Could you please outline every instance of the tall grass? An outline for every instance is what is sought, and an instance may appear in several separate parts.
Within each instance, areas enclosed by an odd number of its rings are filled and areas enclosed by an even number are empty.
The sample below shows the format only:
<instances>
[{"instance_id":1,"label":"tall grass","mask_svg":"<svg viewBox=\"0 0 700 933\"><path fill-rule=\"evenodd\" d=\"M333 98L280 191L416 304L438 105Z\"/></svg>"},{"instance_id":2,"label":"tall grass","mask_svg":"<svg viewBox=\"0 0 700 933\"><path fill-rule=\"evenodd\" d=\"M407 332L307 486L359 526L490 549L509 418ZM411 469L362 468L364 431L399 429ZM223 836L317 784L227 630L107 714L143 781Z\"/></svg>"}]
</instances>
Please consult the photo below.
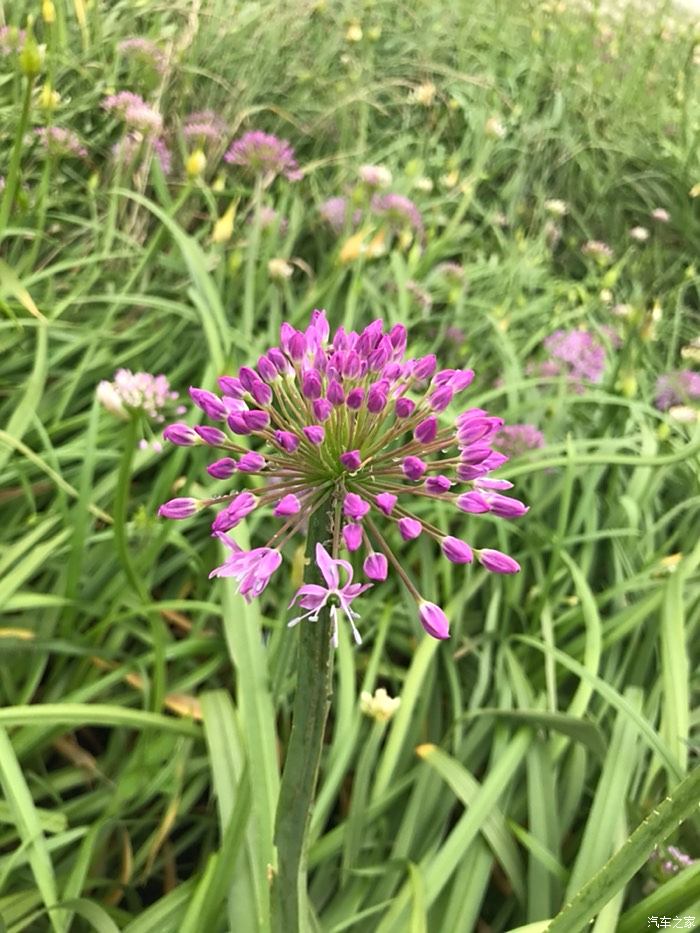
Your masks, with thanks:
<instances>
[{"instance_id":1,"label":"tall grass","mask_svg":"<svg viewBox=\"0 0 700 933\"><path fill-rule=\"evenodd\" d=\"M511 462L508 474L532 509L518 525L463 516L458 532L479 547L491 543L517 556L524 572L508 580L440 563L420 538L403 552L427 599L441 599L453 621L451 641L439 645L418 633L412 608L396 583L373 589L364 600L364 646L357 651L343 632L335 661L335 690L309 852L310 930L398 931L548 928L568 933L640 929L649 914L700 916L697 865L655 889L648 855L665 838L700 857L697 811L697 664L700 629L700 436L652 406L656 375L680 366L680 349L698 334L700 223L690 189L700 179L694 26L667 8L614 15L574 4L502 0L466 3L182 2L56 2L54 23L41 21L39 4L0 3L5 23L23 27L30 12L46 59L30 100L29 125L72 128L90 151L87 161L50 154L21 125L26 83L13 52L0 56L0 149L9 182L13 145L20 154L16 196L8 199L0 271L0 541L0 918L8 930L266 930L279 764L289 735L295 640L283 623L296 580L288 578L250 607L225 582L209 583L217 548L201 520L175 526L155 518L156 506L173 494L201 489L202 451L135 449L135 438L95 402L95 386L120 366L164 373L181 393L258 356L285 318L300 325L313 307L326 307L332 324L406 321L415 352L436 352L445 366L471 365L477 372L469 403L541 428L547 446ZM203 176L185 177L184 114L207 107L223 113L232 131L259 126L291 139L306 175L299 183L276 182L263 196L288 222L260 230L252 219L252 188L211 149ZM360 163L383 163L424 214L425 239L408 244L395 238L381 257L341 261L350 231L336 237L318 216L323 199L355 189ZM115 88L139 92L158 105L169 128L175 166L166 174L146 146L141 170L117 169L111 151L123 132L100 103ZM548 333L584 327L609 340L605 381L580 393L530 374ZM360 713L358 694L382 685L402 702L390 724L374 724ZM162 74L117 52L118 41L132 34L151 37L166 55ZM604 266L581 253L589 238L609 242L615 257ZM215 223L237 204L231 239L212 242ZM38 96L45 81L62 96L57 109L47 112ZM552 198L567 201L567 216L554 221L544 206ZM272 278L270 259L290 262L291 279ZM645 244L628 236L640 224L651 232ZM655 207L669 211L668 224L649 218ZM250 516L252 539L268 521Z\"/></svg>"}]
</instances>

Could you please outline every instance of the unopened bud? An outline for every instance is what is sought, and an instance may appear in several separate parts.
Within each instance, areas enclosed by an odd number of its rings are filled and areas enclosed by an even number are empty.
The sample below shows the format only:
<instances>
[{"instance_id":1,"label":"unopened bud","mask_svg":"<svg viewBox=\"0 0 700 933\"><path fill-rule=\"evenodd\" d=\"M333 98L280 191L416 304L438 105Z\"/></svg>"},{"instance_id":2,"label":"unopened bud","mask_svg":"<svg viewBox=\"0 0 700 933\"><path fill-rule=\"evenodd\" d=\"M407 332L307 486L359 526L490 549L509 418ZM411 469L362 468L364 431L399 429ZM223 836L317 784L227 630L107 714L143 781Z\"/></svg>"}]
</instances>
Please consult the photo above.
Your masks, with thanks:
<instances>
[{"instance_id":1,"label":"unopened bud","mask_svg":"<svg viewBox=\"0 0 700 933\"><path fill-rule=\"evenodd\" d=\"M43 0L42 5L42 17L45 23L49 25L55 23L56 13L55 6L52 0Z\"/></svg>"},{"instance_id":2,"label":"unopened bud","mask_svg":"<svg viewBox=\"0 0 700 933\"><path fill-rule=\"evenodd\" d=\"M202 174L206 166L206 157L204 153L200 148L192 152L188 157L185 164L187 174L191 177L196 177Z\"/></svg>"}]
</instances>

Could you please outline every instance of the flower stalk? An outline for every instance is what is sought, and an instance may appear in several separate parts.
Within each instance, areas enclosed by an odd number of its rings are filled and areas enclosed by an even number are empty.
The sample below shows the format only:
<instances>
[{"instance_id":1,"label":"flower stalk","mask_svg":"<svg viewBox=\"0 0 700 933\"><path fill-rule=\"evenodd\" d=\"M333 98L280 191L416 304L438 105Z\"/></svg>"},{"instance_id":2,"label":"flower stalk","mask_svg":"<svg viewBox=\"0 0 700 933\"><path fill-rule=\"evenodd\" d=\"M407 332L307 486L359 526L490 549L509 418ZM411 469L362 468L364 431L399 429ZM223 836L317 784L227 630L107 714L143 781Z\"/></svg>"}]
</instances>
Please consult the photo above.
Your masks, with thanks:
<instances>
[{"instance_id":1,"label":"flower stalk","mask_svg":"<svg viewBox=\"0 0 700 933\"><path fill-rule=\"evenodd\" d=\"M332 644L331 639L332 624L330 607L323 607L315 624L299 626L296 688L291 733L281 781L276 820L274 840L278 857L278 869L272 887L272 933L293 933L304 928L302 920L306 911L306 891L308 830L320 765L325 730L331 695ZM321 584L323 579L314 559L317 544L327 542L330 535L330 512L320 508L310 519L307 538L305 584Z\"/></svg>"}]
</instances>

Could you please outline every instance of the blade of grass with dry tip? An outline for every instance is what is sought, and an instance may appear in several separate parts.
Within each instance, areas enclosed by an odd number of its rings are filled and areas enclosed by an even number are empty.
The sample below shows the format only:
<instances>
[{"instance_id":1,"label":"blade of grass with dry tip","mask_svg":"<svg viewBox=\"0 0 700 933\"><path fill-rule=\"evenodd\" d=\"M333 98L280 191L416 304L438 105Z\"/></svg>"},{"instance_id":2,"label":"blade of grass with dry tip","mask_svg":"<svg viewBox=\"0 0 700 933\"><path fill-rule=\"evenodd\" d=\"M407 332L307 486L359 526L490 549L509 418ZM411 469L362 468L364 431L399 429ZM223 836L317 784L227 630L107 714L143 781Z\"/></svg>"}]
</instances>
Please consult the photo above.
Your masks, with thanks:
<instances>
[{"instance_id":1,"label":"blade of grass with dry tip","mask_svg":"<svg viewBox=\"0 0 700 933\"><path fill-rule=\"evenodd\" d=\"M0 709L0 727L9 726L55 726L62 727L71 725L81 727L88 725L117 726L138 730L152 728L167 732L173 732L197 738L202 736L202 729L193 723L184 719L107 704L55 703L11 707Z\"/></svg>"},{"instance_id":2,"label":"blade of grass with dry tip","mask_svg":"<svg viewBox=\"0 0 700 933\"><path fill-rule=\"evenodd\" d=\"M51 909L57 906L57 888L53 865L42 829L41 821L12 746L5 730L0 727L0 783L20 838L27 847L27 857L33 876L46 908L51 911L50 916L51 928L57 933L62 933L65 929L65 915Z\"/></svg>"}]
</instances>

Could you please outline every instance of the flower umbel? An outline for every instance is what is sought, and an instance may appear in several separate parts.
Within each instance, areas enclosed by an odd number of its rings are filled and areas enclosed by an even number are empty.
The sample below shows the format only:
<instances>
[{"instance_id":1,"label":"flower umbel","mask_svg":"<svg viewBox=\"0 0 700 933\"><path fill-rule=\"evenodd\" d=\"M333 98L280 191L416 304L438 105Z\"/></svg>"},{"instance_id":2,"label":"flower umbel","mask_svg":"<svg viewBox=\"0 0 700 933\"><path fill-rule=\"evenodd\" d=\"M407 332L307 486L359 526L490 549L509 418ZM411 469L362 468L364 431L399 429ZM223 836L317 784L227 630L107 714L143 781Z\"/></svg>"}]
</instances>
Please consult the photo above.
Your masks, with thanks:
<instances>
[{"instance_id":1,"label":"flower umbel","mask_svg":"<svg viewBox=\"0 0 700 933\"><path fill-rule=\"evenodd\" d=\"M205 445L220 450L207 472L218 480L238 479L234 491L200 501L196 508L220 507L211 528L234 553L214 574L235 576L246 599L260 594L281 562L281 549L295 533L304 531L311 516L322 509L330 518L328 538L316 547L315 559L326 586L305 583L291 601L306 611L291 622L316 619L323 606L330 608L335 642L339 615L344 614L359 644L352 601L393 569L415 600L421 625L435 638L449 638L449 619L437 604L424 600L394 551L395 544L422 536L434 539L447 559L458 565L477 561L488 571L511 574L520 568L508 555L491 549L478 550L414 512L411 506L422 498L452 503L462 512L514 519L528 511L523 503L504 494L513 484L488 475L509 459L492 446L504 422L477 407L450 418L444 413L470 384L475 373L467 369L438 369L435 355L406 359L407 329L400 323L385 332L382 320L375 320L360 333L338 329L332 336L324 311L314 311L306 331L282 324L279 344L258 359L255 369L244 365L235 376L219 377L220 394L196 387L189 390L194 403L215 425L190 426L182 423L166 427L165 438L178 446ZM267 507L282 524L263 547L244 552L226 535L252 511ZM161 506L161 515L177 518L194 514L193 500ZM339 554L361 551L359 564L368 583L353 583L353 566ZM245 474L257 474L267 482L250 489Z\"/></svg>"},{"instance_id":2,"label":"flower umbel","mask_svg":"<svg viewBox=\"0 0 700 933\"><path fill-rule=\"evenodd\" d=\"M290 181L297 181L302 177L296 161L293 149L288 141L261 131L249 131L234 142L224 156L226 162L246 169L256 175L261 175L272 179L281 174Z\"/></svg>"}]
</instances>

